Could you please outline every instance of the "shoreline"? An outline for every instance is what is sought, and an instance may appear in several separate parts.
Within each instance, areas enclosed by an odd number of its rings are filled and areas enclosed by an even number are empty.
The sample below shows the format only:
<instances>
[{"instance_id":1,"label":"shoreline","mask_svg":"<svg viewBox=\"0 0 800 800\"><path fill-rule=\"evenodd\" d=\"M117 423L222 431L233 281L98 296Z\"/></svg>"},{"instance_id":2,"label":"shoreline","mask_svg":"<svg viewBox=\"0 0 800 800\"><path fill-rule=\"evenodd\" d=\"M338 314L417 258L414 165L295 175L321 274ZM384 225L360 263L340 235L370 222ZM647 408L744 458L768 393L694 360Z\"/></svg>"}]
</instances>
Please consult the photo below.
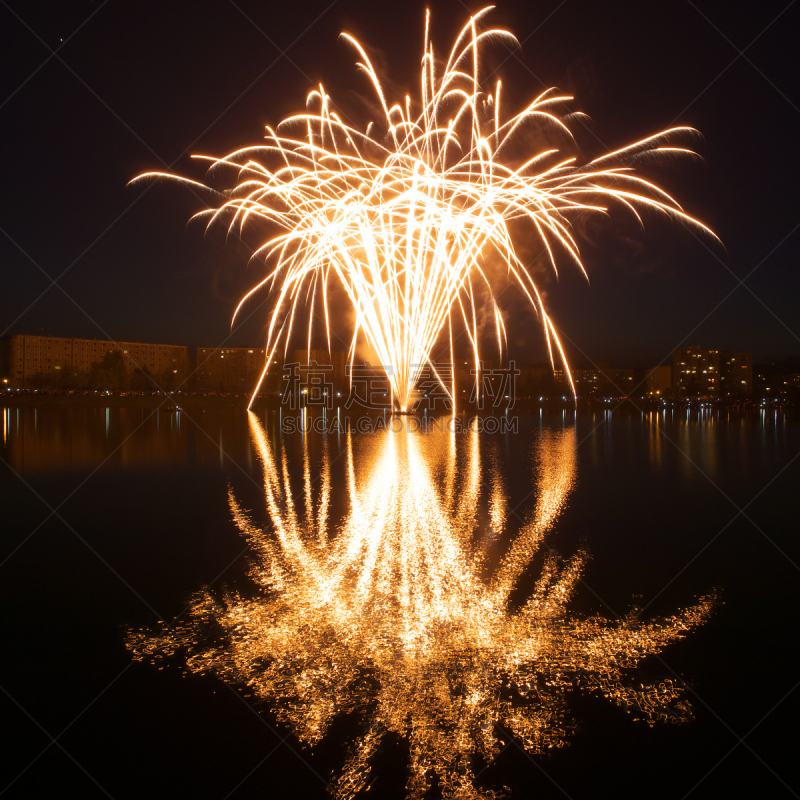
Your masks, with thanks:
<instances>
[{"instance_id":1,"label":"shoreline","mask_svg":"<svg viewBox=\"0 0 800 800\"><path fill-rule=\"evenodd\" d=\"M135 407L152 408L165 407L164 411L174 411L176 406L189 410L211 408L217 409L246 408L251 400L249 395L217 395L196 393L160 394L143 394L124 392L71 393L17 391L0 394L0 407L15 408L56 407L83 407L116 408ZM556 411L574 410L585 411L691 411L723 410L742 414L769 409L796 412L800 407L795 401L752 399L732 401L704 400L657 402L639 398L583 399L565 401L560 398L543 399L518 398L508 409L509 413L527 413L535 410ZM299 413L299 408L289 408L276 397L263 397L256 400L254 409L284 410L287 414ZM458 409L457 414L501 415L506 413L506 405L493 408L488 400L483 409L477 409L473 403ZM328 412L343 409L349 416L358 414L379 415L385 410L380 408L367 408L356 404L347 409L344 403L337 403ZM427 411L429 415L439 416L452 413L436 407ZM322 411L322 406L308 405L308 411L313 413ZM414 412L405 412L410 416L424 416L424 408ZM386 408L386 414L398 413Z\"/></svg>"}]
</instances>

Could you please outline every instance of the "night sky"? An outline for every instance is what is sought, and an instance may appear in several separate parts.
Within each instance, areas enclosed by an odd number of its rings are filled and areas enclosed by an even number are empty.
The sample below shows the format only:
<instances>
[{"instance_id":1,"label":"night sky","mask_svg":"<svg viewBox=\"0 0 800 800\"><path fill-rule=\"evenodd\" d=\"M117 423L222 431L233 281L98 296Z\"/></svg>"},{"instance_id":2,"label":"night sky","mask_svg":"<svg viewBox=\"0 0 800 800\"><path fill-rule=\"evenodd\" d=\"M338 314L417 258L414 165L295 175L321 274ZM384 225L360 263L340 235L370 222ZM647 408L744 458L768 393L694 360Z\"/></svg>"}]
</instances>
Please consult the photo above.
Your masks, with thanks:
<instances>
[{"instance_id":1,"label":"night sky","mask_svg":"<svg viewBox=\"0 0 800 800\"><path fill-rule=\"evenodd\" d=\"M345 113L361 114L369 84L355 69L356 53L337 36L345 29L365 44L390 85L403 92L417 92L425 3L340 0L279 4L252 0L0 2L0 100L3 194L0 246L0 328L3 334L27 333L201 345L262 343L265 311L253 304L251 318L230 336L230 317L239 297L260 275L241 246L203 237L203 227L186 222L203 204L190 192L170 184L126 185L142 171L165 169L201 180L204 170L189 154L221 155L261 139L264 127L303 109L308 91L321 81ZM500 45L492 57L508 90L506 109L517 109L552 84L576 96L573 106L591 116L588 126L575 131L582 154L590 158L675 124L694 126L704 135L695 145L704 162L685 161L644 173L672 192L687 210L717 231L724 249L676 224L648 218L644 235L614 218L602 230L588 229L584 252L590 283L564 262L559 279L543 280L549 307L576 364L606 357L618 366L653 366L687 343L753 352L756 360L800 356L800 203L797 198L800 127L800 78L795 51L800 24L800 4L763 2L742 7L724 2L517 2L500 2L488 22L511 30L523 45L517 52ZM506 298L512 356L523 362L539 358L541 334L537 321L510 292ZM448 1L431 3L434 47L443 56L475 5Z\"/></svg>"}]
</instances>

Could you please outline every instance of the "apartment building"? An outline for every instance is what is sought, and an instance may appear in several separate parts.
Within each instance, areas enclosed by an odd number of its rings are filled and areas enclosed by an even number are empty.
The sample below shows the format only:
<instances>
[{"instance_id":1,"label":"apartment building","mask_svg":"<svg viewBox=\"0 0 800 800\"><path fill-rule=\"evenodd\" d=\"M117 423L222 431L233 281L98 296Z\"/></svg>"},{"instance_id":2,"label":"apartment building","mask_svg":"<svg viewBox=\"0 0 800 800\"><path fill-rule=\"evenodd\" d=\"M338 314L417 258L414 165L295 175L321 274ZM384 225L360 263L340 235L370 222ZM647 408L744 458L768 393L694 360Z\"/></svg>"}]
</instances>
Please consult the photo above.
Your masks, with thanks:
<instances>
[{"instance_id":1,"label":"apartment building","mask_svg":"<svg viewBox=\"0 0 800 800\"><path fill-rule=\"evenodd\" d=\"M648 397L655 398L659 396L665 396L672 388L673 372L672 367L665 365L649 368L646 373L645 384L645 390Z\"/></svg>"},{"instance_id":2,"label":"apartment building","mask_svg":"<svg viewBox=\"0 0 800 800\"><path fill-rule=\"evenodd\" d=\"M673 353L673 387L676 397L689 397L718 398L720 394L720 368L721 364L720 349L705 349L695 345L690 345L686 348L677 350Z\"/></svg>"},{"instance_id":3,"label":"apartment building","mask_svg":"<svg viewBox=\"0 0 800 800\"><path fill-rule=\"evenodd\" d=\"M253 391L264 369L267 351L263 348L226 347L212 348L200 347L197 351L197 387L200 391L248 393ZM274 357L270 377L280 380L282 368L282 362L278 357ZM268 386L262 386L262 389L276 390L276 380L270 380Z\"/></svg>"},{"instance_id":4,"label":"apartment building","mask_svg":"<svg viewBox=\"0 0 800 800\"><path fill-rule=\"evenodd\" d=\"M601 360L595 368L574 368L571 373L577 395L583 398L606 397L625 397L630 395L634 387L634 370L625 368L612 368L608 361ZM563 368L555 368L554 373L555 384L563 391L570 388Z\"/></svg>"},{"instance_id":5,"label":"apartment building","mask_svg":"<svg viewBox=\"0 0 800 800\"><path fill-rule=\"evenodd\" d=\"M325 382L331 384L335 392L344 393L348 384L348 376L346 370L347 354L342 351L329 351L324 349L294 350L292 356L293 363L298 365L299 386L304 386L309 380L309 373L314 372L314 365L318 365L325 377Z\"/></svg>"},{"instance_id":6,"label":"apartment building","mask_svg":"<svg viewBox=\"0 0 800 800\"><path fill-rule=\"evenodd\" d=\"M753 391L753 362L751 353L721 351L721 392L723 397L731 397L737 395L751 395Z\"/></svg>"},{"instance_id":7,"label":"apartment building","mask_svg":"<svg viewBox=\"0 0 800 800\"><path fill-rule=\"evenodd\" d=\"M673 356L673 387L676 397L696 397L712 399L720 399L753 394L753 365L751 353L701 348L696 345L691 345L686 348L676 350Z\"/></svg>"},{"instance_id":8,"label":"apartment building","mask_svg":"<svg viewBox=\"0 0 800 800\"><path fill-rule=\"evenodd\" d=\"M123 356L126 371L129 375L138 370L145 370L156 377L165 373L186 374L188 355L186 346L59 337L23 335L0 338L0 374L8 387L20 389L31 388L33 379L51 384L57 384L62 376L86 374L90 372L92 365L101 362L108 352L119 351Z\"/></svg>"}]
</instances>

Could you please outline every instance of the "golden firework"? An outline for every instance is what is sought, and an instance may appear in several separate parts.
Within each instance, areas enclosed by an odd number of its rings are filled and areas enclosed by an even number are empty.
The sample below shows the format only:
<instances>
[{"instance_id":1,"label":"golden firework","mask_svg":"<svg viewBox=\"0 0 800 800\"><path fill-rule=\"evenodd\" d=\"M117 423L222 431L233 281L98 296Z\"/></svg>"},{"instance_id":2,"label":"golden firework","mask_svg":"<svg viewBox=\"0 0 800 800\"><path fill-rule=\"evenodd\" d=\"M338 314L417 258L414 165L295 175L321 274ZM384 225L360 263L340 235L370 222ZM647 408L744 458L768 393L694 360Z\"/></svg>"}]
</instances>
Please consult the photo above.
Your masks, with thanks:
<instances>
[{"instance_id":1,"label":"golden firework","mask_svg":"<svg viewBox=\"0 0 800 800\"><path fill-rule=\"evenodd\" d=\"M509 31L481 28L487 8L472 16L458 36L443 68L434 55L427 14L418 100L390 101L364 48L350 34L341 34L360 54L359 65L374 89L382 118L360 130L343 118L322 86L308 94L306 111L267 129L265 143L241 149L222 158L196 156L211 162L209 176L227 171L233 186L222 193L222 203L197 215L239 231L257 220L266 221L275 233L258 247L253 257L266 261L268 274L244 296L233 316L254 293L267 289L276 293L268 324L267 363L282 341L286 347L301 306L308 309L309 349L314 316L320 310L330 347L329 288L334 275L349 297L355 316L350 349L351 362L361 336L384 367L397 405L406 411L421 370L431 365L431 350L448 327L451 347L454 316L463 321L478 368L479 315L475 290L484 287L501 349L506 333L495 298L496 271L486 266L499 260L505 273L523 292L540 316L551 362L560 357L570 375L564 352L529 265L521 261L510 230L518 219L540 243L552 268L563 257L584 271L572 225L578 214L606 214L612 204L627 210L639 220L642 208L669 215L713 236L709 228L685 213L671 196L633 172L632 163L643 156L695 154L674 142L697 133L688 127L671 128L583 164L556 146L530 152L526 137L533 126L546 126L550 141L557 135L571 147L574 141L567 124L578 116L559 113L571 98L549 88L516 114L504 114L500 79L488 90L482 88L482 47L493 39L517 45ZM204 184L169 175L198 188ZM148 173L137 178L165 177L164 173Z\"/></svg>"}]
</instances>

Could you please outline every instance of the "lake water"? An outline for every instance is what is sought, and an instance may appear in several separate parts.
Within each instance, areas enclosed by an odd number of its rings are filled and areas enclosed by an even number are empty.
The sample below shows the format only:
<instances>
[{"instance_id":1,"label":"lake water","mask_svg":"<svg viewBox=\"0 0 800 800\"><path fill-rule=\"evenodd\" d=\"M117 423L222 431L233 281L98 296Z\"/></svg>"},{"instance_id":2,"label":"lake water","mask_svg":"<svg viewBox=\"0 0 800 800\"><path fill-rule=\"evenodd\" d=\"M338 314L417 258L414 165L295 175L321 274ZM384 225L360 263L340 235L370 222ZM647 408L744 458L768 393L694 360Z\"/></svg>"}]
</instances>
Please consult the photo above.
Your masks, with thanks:
<instances>
[{"instance_id":1,"label":"lake water","mask_svg":"<svg viewBox=\"0 0 800 800\"><path fill-rule=\"evenodd\" d=\"M797 741L800 562L796 497L800 483L800 424L787 413L513 410L491 422L373 418L360 428L334 411L322 418L199 406L177 413L136 406L44 406L2 409L3 515L0 685L7 745L0 781L6 797L289 797L370 796L381 797L483 797L506 788L512 798L798 796Z\"/></svg>"}]
</instances>

